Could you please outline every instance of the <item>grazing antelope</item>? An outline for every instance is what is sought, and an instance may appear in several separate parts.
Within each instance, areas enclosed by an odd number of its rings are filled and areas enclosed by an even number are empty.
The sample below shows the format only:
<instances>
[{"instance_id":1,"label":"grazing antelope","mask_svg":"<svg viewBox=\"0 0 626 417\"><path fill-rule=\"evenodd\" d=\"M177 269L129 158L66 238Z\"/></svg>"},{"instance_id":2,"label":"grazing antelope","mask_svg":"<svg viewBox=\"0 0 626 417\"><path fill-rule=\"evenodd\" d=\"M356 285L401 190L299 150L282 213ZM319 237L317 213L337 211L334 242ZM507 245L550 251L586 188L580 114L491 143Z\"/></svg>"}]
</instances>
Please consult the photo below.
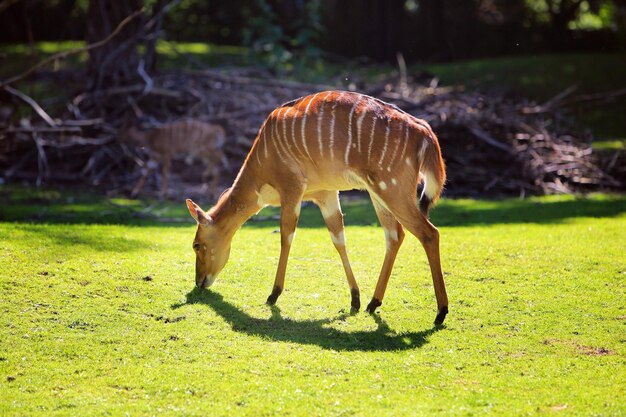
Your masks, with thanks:
<instances>
[{"instance_id":1,"label":"grazing antelope","mask_svg":"<svg viewBox=\"0 0 626 417\"><path fill-rule=\"evenodd\" d=\"M172 158L179 153L185 153L190 163L192 158L201 158L206 167L202 177L203 181L211 175L210 191L214 192L217 187L220 166L226 163L222 148L225 142L225 132L221 126L192 119L187 119L165 124L147 131L142 131L134 126L123 128L121 136L136 145L147 148L151 159L161 164L162 174L162 185L160 193L162 199L168 192ZM150 171L146 170L133 190L132 195L137 195L142 188Z\"/></svg>"},{"instance_id":2,"label":"grazing antelope","mask_svg":"<svg viewBox=\"0 0 626 417\"><path fill-rule=\"evenodd\" d=\"M190 199L186 201L190 214L199 223L193 245L196 256L196 286L205 288L211 285L228 260L232 237L244 222L266 205L280 206L281 250L273 290L266 303L273 305L283 290L287 262L303 200L311 200L319 206L334 245L340 256L351 291L353 310L360 309L360 293L346 253L343 219L337 191L363 188L369 192L386 238L386 253L375 291L366 311L372 313L381 305L395 259L407 229L418 238L425 250L430 266L438 308L435 324L442 324L448 311L448 301L440 261L438 230L428 220L429 207L438 199L445 181L445 169L437 139L427 122L415 118L394 106L368 96L350 92L325 91L286 103L274 110L265 121L232 187L223 193L215 206L206 213ZM418 209L416 194L419 181L425 182Z\"/></svg>"}]
</instances>

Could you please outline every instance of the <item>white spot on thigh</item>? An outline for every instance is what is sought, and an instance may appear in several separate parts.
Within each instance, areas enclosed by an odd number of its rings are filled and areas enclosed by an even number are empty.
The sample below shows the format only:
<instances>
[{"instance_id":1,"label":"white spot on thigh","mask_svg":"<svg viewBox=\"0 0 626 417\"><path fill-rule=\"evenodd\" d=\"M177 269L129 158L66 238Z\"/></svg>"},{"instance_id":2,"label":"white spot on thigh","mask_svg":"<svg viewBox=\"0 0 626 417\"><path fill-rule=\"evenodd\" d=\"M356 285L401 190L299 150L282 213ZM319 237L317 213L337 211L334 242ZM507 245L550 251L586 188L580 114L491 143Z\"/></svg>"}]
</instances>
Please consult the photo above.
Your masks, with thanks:
<instances>
[{"instance_id":1,"label":"white spot on thigh","mask_svg":"<svg viewBox=\"0 0 626 417\"><path fill-rule=\"evenodd\" d=\"M335 234L331 233L331 238L334 244L336 245L345 246L345 236L344 231L340 231L339 233Z\"/></svg>"},{"instance_id":2,"label":"white spot on thigh","mask_svg":"<svg viewBox=\"0 0 626 417\"><path fill-rule=\"evenodd\" d=\"M391 181L393 185L397 185L397 180L394 178L392 178Z\"/></svg>"},{"instance_id":3,"label":"white spot on thigh","mask_svg":"<svg viewBox=\"0 0 626 417\"><path fill-rule=\"evenodd\" d=\"M387 186L385 182L384 181L380 181L382 182L379 182L379 186L382 190L386 190L387 188Z\"/></svg>"},{"instance_id":4,"label":"white spot on thigh","mask_svg":"<svg viewBox=\"0 0 626 417\"><path fill-rule=\"evenodd\" d=\"M408 156L407 158L406 156L405 163L410 166L412 165L411 160Z\"/></svg>"},{"instance_id":5,"label":"white spot on thigh","mask_svg":"<svg viewBox=\"0 0 626 417\"><path fill-rule=\"evenodd\" d=\"M295 236L295 231L287 237L288 244L291 245Z\"/></svg>"}]
</instances>

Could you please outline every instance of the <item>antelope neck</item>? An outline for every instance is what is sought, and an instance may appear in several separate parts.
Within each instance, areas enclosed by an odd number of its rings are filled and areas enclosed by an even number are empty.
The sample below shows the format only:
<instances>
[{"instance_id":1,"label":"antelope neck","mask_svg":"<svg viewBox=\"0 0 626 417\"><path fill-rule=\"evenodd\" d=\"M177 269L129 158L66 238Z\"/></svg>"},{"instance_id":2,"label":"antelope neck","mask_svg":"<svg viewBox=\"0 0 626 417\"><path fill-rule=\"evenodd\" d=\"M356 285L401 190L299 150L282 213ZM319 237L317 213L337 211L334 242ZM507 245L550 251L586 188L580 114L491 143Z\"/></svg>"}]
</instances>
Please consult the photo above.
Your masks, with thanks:
<instances>
[{"instance_id":1,"label":"antelope neck","mask_svg":"<svg viewBox=\"0 0 626 417\"><path fill-rule=\"evenodd\" d=\"M242 168L232 187L226 191L209 213L217 225L223 228L227 235L232 236L248 219L259 211L263 207L259 207L256 192L260 187L254 173L250 172L252 168L246 163Z\"/></svg>"}]
</instances>

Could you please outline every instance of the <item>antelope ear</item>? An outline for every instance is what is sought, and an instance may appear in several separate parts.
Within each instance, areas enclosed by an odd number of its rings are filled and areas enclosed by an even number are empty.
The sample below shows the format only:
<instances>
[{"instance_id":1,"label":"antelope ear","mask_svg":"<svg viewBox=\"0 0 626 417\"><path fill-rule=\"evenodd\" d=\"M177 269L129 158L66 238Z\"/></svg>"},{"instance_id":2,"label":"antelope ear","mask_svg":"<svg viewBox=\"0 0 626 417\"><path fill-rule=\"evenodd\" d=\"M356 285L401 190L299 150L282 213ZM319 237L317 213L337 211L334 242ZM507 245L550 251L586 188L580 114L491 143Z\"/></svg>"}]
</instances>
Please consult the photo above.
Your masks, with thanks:
<instances>
[{"instance_id":1,"label":"antelope ear","mask_svg":"<svg viewBox=\"0 0 626 417\"><path fill-rule=\"evenodd\" d=\"M213 223L213 219L207 214L195 203L191 200L187 198L186 204L190 214L196 221L199 224L207 226Z\"/></svg>"}]
</instances>

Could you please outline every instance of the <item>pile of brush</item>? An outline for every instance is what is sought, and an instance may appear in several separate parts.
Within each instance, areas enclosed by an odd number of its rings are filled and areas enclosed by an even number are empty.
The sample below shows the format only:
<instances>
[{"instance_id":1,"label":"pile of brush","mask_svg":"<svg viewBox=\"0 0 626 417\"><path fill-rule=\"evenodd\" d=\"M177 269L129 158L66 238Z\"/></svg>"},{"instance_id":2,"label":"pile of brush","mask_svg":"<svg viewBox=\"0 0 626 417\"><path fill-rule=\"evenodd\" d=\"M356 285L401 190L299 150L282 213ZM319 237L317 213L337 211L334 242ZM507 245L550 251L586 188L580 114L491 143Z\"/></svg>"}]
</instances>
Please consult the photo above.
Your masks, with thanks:
<instances>
[{"instance_id":1,"label":"pile of brush","mask_svg":"<svg viewBox=\"0 0 626 417\"><path fill-rule=\"evenodd\" d=\"M267 114L283 102L324 89L347 89L340 81L319 85L280 81L260 69L219 70L199 71L174 71L151 77L138 84L78 94L72 97L61 97L40 103L10 86L2 87L3 104L0 109L0 173L3 181L27 180L37 183L68 183L97 186L112 194L128 194L146 171L148 154L121 139L121 134L130 117L147 130L181 119L194 119L222 126L227 135L223 148L226 160L222 167L221 187L227 186L235 175ZM567 91L542 105L523 99L439 86L433 77L414 82L404 74L379 81L359 83L358 90L396 105L411 114L428 121L438 135L448 170L447 194L473 196L560 193L624 188L624 155L615 152L608 160L600 160L591 147L591 133L573 127L560 110L560 105L571 93ZM198 161L189 166L176 158L172 169L171 188L193 195L203 189L198 172L205 171ZM143 194L158 193L161 178L158 170L152 170ZM44 108L47 103L62 103L51 116ZM31 109L30 116L25 116L23 108L26 104Z\"/></svg>"}]
</instances>

